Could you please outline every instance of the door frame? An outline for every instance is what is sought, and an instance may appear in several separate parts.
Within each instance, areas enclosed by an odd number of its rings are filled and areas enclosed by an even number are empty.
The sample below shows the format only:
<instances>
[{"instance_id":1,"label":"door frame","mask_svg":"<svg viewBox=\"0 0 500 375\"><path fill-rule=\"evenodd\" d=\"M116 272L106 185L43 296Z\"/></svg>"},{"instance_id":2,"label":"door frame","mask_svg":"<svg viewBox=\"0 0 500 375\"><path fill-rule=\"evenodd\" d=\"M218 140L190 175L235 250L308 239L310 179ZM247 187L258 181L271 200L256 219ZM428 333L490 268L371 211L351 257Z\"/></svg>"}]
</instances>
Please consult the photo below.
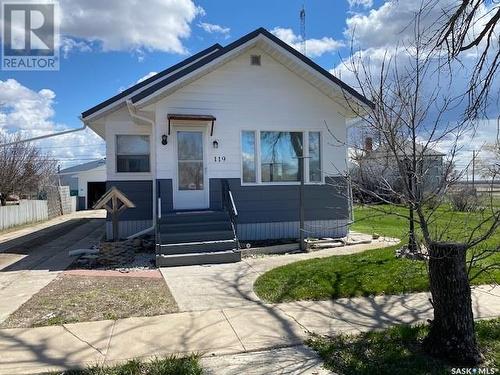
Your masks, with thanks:
<instances>
[{"instance_id":1,"label":"door frame","mask_svg":"<svg viewBox=\"0 0 500 375\"><path fill-rule=\"evenodd\" d=\"M187 211L206 210L210 208L209 180L208 171L208 158L207 154L208 144L207 127L202 125L172 125L174 136L174 161L175 165L174 169L173 188L173 211ZM183 131L202 132L203 158L203 180L205 204L201 207L189 209L179 208L175 205L178 203L178 195L179 191L178 186L179 166L178 159L178 142L177 137L178 131Z\"/></svg>"}]
</instances>

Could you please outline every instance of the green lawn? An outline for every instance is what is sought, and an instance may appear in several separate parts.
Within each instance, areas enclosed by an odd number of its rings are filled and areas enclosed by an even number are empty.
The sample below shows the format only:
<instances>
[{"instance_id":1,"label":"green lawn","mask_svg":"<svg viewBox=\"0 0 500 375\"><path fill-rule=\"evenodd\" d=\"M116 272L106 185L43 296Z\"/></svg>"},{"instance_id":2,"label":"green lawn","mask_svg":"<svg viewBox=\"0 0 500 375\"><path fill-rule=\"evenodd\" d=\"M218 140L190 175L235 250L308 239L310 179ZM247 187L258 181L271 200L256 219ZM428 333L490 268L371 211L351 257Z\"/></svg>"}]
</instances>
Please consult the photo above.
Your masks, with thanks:
<instances>
[{"instance_id":1,"label":"green lawn","mask_svg":"<svg viewBox=\"0 0 500 375\"><path fill-rule=\"evenodd\" d=\"M394 252L398 246L377 250L371 250L358 254L332 257L302 261L276 268L260 276L254 286L256 294L265 301L274 302L281 302L297 300L319 300L333 298L386 294L394 294L423 291L429 289L425 262L396 258ZM356 207L355 212L355 223L351 229L366 233L377 233L381 235L402 238L403 242L407 236L407 220L394 215L383 214L372 208ZM439 217L433 225L433 231L443 231L446 239L462 239L469 227L480 220L480 216L447 211L440 208ZM472 280L472 284L482 284L500 281L500 270L496 269L481 274ZM495 233L479 250L486 246L497 246L500 241L500 233ZM496 254L482 261L481 266L500 262L500 254ZM403 209L395 212L404 213Z\"/></svg>"},{"instance_id":2,"label":"green lawn","mask_svg":"<svg viewBox=\"0 0 500 375\"><path fill-rule=\"evenodd\" d=\"M203 371L199 363L199 358L195 355L183 357L172 356L161 358L157 358L149 361L131 360L123 364L112 366L102 366L100 365L92 366L86 369L52 373L54 375L58 374L63 375L201 375Z\"/></svg>"},{"instance_id":3,"label":"green lawn","mask_svg":"<svg viewBox=\"0 0 500 375\"><path fill-rule=\"evenodd\" d=\"M318 352L324 361L325 367L334 372L347 375L406 374L451 374L452 365L431 357L422 352L421 345L422 339L426 336L428 329L425 325L412 326L402 325L382 331L365 333L351 336L343 335L327 337L315 336L308 340L308 345ZM500 318L495 320L481 321L476 322L476 331L478 342L486 361L480 367L500 368Z\"/></svg>"}]
</instances>

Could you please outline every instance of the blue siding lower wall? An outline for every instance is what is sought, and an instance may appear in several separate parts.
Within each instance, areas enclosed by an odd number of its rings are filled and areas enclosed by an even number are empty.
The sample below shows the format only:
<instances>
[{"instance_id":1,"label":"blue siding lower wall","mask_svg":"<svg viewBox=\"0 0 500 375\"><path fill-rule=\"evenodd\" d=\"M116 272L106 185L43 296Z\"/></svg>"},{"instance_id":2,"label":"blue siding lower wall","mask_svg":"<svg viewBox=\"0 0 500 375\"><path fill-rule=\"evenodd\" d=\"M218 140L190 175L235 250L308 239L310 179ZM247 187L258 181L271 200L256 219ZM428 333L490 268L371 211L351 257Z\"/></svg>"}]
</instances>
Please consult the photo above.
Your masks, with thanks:
<instances>
[{"instance_id":1,"label":"blue siding lower wall","mask_svg":"<svg viewBox=\"0 0 500 375\"><path fill-rule=\"evenodd\" d=\"M238 212L238 237L242 240L249 240L295 238L299 238L299 185L270 185L250 186L242 185L240 179L228 179ZM308 184L304 186L305 224L308 237L342 237L347 236L349 216L349 196L346 182L343 177L329 177L325 184ZM210 203L211 209L222 209L220 179L210 179Z\"/></svg>"},{"instance_id":2,"label":"blue siding lower wall","mask_svg":"<svg viewBox=\"0 0 500 375\"><path fill-rule=\"evenodd\" d=\"M173 183L171 179L158 179L157 182L158 195L161 199L161 213L167 213L173 211Z\"/></svg>"},{"instance_id":3,"label":"blue siding lower wall","mask_svg":"<svg viewBox=\"0 0 500 375\"><path fill-rule=\"evenodd\" d=\"M250 186L242 185L240 178L228 179L238 211L238 236L243 240L297 238L299 234L299 185L270 185ZM304 186L304 197L306 228L310 237L343 237L348 233L349 207L347 188L345 181L341 176L337 178L328 178L326 184L316 185L309 184ZM106 185L107 189L114 185L121 191L137 206L133 209L127 209L120 218L120 235L123 237L131 235L152 226L152 181L148 180L141 181L108 181ZM164 214L173 211L173 184L171 179L159 179L157 183L158 193L161 198L161 212ZM221 179L210 179L210 209L218 210L222 208L221 197ZM108 222L107 229L110 237L111 226Z\"/></svg>"},{"instance_id":4,"label":"blue siding lower wall","mask_svg":"<svg viewBox=\"0 0 500 375\"><path fill-rule=\"evenodd\" d=\"M152 226L152 222L153 216L152 211L153 207L152 202L152 180L127 181L123 180L121 181L106 181L106 190L114 186L127 196L127 198L135 204L135 208L127 209L120 215L119 232L121 238L126 237ZM107 217L106 230L107 237L109 240L112 236L112 228L109 213Z\"/></svg>"},{"instance_id":5,"label":"blue siding lower wall","mask_svg":"<svg viewBox=\"0 0 500 375\"><path fill-rule=\"evenodd\" d=\"M241 185L240 179L228 179L239 215L239 223L278 222L291 222L299 220L299 185L273 185L249 186ZM327 183L319 185L308 184L304 186L305 221L349 219L348 192L344 177L337 178L328 178ZM212 209L221 209L221 188L220 179L210 179L210 203Z\"/></svg>"}]
</instances>

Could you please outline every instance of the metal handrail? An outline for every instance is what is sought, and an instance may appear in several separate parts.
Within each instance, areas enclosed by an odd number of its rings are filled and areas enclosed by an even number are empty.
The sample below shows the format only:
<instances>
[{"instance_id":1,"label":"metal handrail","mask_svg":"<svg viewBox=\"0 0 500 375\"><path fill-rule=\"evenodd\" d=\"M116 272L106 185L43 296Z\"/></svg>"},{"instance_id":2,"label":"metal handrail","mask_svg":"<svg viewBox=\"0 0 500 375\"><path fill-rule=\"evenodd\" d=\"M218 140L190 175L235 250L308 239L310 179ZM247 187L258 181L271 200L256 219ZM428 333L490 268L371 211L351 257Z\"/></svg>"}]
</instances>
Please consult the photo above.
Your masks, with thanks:
<instances>
[{"instance_id":1,"label":"metal handrail","mask_svg":"<svg viewBox=\"0 0 500 375\"><path fill-rule=\"evenodd\" d=\"M237 226L236 224L236 220L238 216L238 212L234 200L229 184L227 180L221 180L222 196L222 203L223 207L228 214L231 222L231 224L235 238L236 238L236 230Z\"/></svg>"}]
</instances>

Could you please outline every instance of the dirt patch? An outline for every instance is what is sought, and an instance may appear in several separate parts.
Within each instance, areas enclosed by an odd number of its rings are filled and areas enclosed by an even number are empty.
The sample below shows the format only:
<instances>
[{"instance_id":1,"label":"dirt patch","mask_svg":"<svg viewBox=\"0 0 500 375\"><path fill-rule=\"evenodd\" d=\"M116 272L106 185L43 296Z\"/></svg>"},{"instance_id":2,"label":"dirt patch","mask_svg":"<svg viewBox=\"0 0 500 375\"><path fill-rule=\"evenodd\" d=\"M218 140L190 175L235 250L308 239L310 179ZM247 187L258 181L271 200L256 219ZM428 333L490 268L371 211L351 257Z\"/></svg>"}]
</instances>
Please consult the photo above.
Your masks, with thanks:
<instances>
[{"instance_id":1,"label":"dirt patch","mask_svg":"<svg viewBox=\"0 0 500 375\"><path fill-rule=\"evenodd\" d=\"M80 322L122 318L140 316L151 316L177 312L177 305L166 284L163 279L132 277L95 277L79 276L63 274L49 284L14 312L7 320L0 324L0 328L9 328L20 327L24 328Z\"/></svg>"}]
</instances>

